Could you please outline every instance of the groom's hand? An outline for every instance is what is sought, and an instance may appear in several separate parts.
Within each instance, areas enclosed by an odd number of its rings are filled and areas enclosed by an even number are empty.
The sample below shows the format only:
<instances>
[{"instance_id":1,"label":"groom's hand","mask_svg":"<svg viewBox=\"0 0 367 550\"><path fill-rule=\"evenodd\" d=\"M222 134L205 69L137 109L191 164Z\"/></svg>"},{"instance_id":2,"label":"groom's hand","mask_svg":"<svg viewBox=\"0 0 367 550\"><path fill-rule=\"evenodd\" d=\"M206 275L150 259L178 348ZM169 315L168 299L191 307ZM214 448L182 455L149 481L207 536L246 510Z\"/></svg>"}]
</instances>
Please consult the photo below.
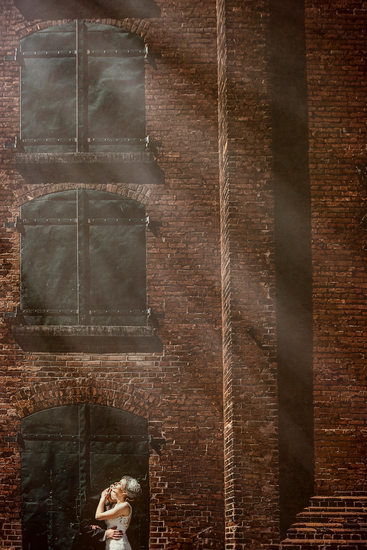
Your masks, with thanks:
<instances>
[{"instance_id":1,"label":"groom's hand","mask_svg":"<svg viewBox=\"0 0 367 550\"><path fill-rule=\"evenodd\" d=\"M115 526L111 528L106 530L106 539L110 539L119 540L122 536L123 535L122 531L117 529L117 526Z\"/></svg>"}]
</instances>

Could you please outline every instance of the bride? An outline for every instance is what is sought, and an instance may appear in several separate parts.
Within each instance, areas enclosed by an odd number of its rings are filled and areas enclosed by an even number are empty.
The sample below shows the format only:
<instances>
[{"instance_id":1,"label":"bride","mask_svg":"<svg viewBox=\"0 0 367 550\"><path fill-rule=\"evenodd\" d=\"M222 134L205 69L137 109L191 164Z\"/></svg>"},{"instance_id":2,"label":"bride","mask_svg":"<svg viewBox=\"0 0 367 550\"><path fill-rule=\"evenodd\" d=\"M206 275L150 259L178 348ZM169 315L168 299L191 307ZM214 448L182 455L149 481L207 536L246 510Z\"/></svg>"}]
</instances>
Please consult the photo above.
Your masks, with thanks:
<instances>
[{"instance_id":1,"label":"bride","mask_svg":"<svg viewBox=\"0 0 367 550\"><path fill-rule=\"evenodd\" d=\"M114 526L122 532L122 538L116 540L112 539L106 540L106 550L132 550L126 534L127 529L130 523L132 512L132 508L128 500L133 500L139 496L142 492L139 482L135 479L129 476L123 476L120 481L114 483L102 492L95 516L96 520L105 520L108 529ZM113 506L105 510L106 505L112 505Z\"/></svg>"}]
</instances>

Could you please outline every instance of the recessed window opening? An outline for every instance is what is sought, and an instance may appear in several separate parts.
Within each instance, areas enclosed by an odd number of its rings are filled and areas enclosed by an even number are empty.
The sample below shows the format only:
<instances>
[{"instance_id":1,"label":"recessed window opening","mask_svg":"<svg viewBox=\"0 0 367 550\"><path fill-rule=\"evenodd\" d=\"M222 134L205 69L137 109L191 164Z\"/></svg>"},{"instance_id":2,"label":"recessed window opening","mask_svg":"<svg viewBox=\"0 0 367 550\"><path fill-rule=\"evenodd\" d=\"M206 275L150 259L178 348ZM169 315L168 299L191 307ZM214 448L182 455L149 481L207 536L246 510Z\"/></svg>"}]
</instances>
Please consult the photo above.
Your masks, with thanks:
<instances>
[{"instance_id":1,"label":"recessed window opening","mask_svg":"<svg viewBox=\"0 0 367 550\"><path fill-rule=\"evenodd\" d=\"M21 130L20 143L25 152L65 153L76 152L118 152L143 150L146 144L145 127L145 100L144 59L146 51L143 39L117 27L78 20L74 22L48 28L27 36L21 41L19 54L21 63Z\"/></svg>"},{"instance_id":2,"label":"recessed window opening","mask_svg":"<svg viewBox=\"0 0 367 550\"><path fill-rule=\"evenodd\" d=\"M136 326L145 324L147 312L146 293L146 219L144 206L134 200L110 193L96 190L77 189L49 194L25 203L21 210L21 313L27 325L123 325Z\"/></svg>"}]
</instances>

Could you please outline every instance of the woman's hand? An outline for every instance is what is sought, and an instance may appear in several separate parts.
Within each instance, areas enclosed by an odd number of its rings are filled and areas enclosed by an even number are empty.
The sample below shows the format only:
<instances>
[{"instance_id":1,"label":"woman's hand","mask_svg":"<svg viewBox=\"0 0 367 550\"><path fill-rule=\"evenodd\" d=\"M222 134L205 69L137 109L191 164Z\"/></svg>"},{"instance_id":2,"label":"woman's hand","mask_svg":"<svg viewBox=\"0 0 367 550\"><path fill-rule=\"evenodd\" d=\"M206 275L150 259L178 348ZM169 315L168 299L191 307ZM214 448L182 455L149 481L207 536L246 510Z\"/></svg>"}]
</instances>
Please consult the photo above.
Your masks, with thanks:
<instances>
[{"instance_id":1,"label":"woman's hand","mask_svg":"<svg viewBox=\"0 0 367 550\"><path fill-rule=\"evenodd\" d=\"M101 499L105 500L108 499L111 490L109 486L107 489L106 487L106 489L102 491L101 495Z\"/></svg>"},{"instance_id":2,"label":"woman's hand","mask_svg":"<svg viewBox=\"0 0 367 550\"><path fill-rule=\"evenodd\" d=\"M115 526L111 528L106 530L105 535L106 539L109 539L118 540L122 538L123 534L121 530L117 530L117 527Z\"/></svg>"}]
</instances>

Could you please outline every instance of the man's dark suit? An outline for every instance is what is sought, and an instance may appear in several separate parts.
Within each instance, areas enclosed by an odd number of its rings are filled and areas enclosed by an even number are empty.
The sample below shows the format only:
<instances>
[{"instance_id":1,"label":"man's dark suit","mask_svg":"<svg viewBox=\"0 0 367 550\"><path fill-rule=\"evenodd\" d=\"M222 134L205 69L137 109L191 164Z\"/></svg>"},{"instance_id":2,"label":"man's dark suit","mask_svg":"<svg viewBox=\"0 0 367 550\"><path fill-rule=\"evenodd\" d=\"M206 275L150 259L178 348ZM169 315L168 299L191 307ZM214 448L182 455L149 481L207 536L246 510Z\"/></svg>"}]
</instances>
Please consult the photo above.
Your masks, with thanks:
<instances>
[{"instance_id":1,"label":"man's dark suit","mask_svg":"<svg viewBox=\"0 0 367 550\"><path fill-rule=\"evenodd\" d=\"M94 519L95 510L96 510L99 499L93 498L88 502L83 511L79 528L79 532L75 535L72 547L72 550L104 550L105 546L105 542L103 538L105 534L105 528L101 527L101 522ZM95 526L98 525L94 530L92 526Z\"/></svg>"},{"instance_id":2,"label":"man's dark suit","mask_svg":"<svg viewBox=\"0 0 367 550\"><path fill-rule=\"evenodd\" d=\"M104 550L105 546L105 542L103 539L105 532L105 530L100 527L93 529L91 524L82 522L80 526L80 531L76 535L73 542L72 550Z\"/></svg>"}]
</instances>

